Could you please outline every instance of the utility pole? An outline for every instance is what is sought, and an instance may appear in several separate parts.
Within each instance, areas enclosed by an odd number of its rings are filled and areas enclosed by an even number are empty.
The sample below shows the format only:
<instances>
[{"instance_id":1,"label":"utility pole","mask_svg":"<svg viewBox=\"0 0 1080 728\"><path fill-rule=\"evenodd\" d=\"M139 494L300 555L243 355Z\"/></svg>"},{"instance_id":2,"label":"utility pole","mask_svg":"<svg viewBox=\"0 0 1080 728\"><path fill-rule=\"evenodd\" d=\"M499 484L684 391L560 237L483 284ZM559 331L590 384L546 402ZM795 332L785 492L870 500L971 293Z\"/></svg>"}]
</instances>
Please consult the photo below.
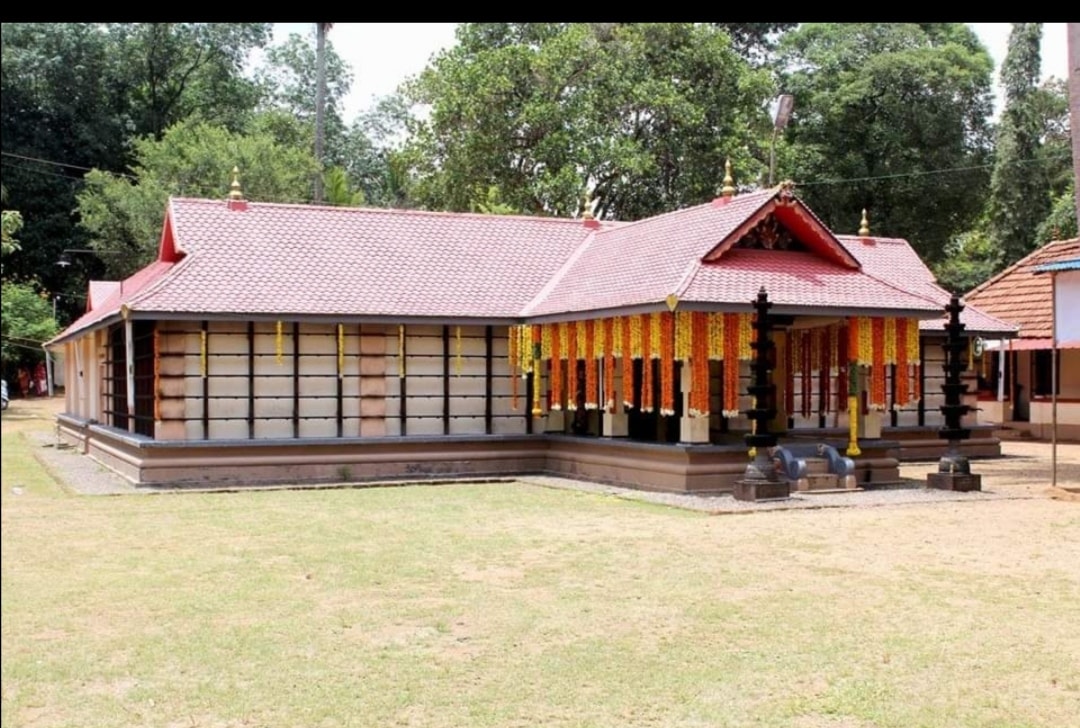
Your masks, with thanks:
<instances>
[{"instance_id":1,"label":"utility pole","mask_svg":"<svg viewBox=\"0 0 1080 728\"><path fill-rule=\"evenodd\" d=\"M324 201L323 178L323 168L324 125L326 86L326 67L325 48L326 34L332 23L316 23L316 70L317 74L316 85L316 102L315 155L318 167L314 184L314 199L317 204Z\"/></svg>"},{"instance_id":2,"label":"utility pole","mask_svg":"<svg viewBox=\"0 0 1080 728\"><path fill-rule=\"evenodd\" d=\"M1078 220L1080 220L1080 23L1067 23L1068 71L1068 81L1072 145L1076 211Z\"/></svg>"}]
</instances>

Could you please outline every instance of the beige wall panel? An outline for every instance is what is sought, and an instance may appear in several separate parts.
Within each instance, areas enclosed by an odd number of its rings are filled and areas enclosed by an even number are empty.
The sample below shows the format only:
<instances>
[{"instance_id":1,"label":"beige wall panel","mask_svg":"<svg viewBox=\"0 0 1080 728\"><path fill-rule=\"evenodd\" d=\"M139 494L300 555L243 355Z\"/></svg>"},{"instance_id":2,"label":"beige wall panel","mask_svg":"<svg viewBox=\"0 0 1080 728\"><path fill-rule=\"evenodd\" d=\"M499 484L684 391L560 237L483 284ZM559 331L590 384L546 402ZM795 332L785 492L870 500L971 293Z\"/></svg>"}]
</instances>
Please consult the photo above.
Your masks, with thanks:
<instances>
[{"instance_id":1,"label":"beige wall panel","mask_svg":"<svg viewBox=\"0 0 1080 728\"><path fill-rule=\"evenodd\" d=\"M443 432L443 423L440 418L420 419L414 419L410 418L407 424L407 435L411 436L416 435L441 435Z\"/></svg>"},{"instance_id":2,"label":"beige wall panel","mask_svg":"<svg viewBox=\"0 0 1080 728\"><path fill-rule=\"evenodd\" d=\"M484 398L476 398L460 399L450 398L450 412L451 416L483 416L486 408L486 402Z\"/></svg>"},{"instance_id":3,"label":"beige wall panel","mask_svg":"<svg viewBox=\"0 0 1080 728\"><path fill-rule=\"evenodd\" d=\"M246 418L248 413L248 401L246 397L241 399L211 399L209 403L209 413L211 418L227 417L234 418Z\"/></svg>"},{"instance_id":4,"label":"beige wall panel","mask_svg":"<svg viewBox=\"0 0 1080 728\"><path fill-rule=\"evenodd\" d=\"M337 432L335 420L332 419L328 420L300 420L300 438L332 438L336 437Z\"/></svg>"},{"instance_id":5,"label":"beige wall panel","mask_svg":"<svg viewBox=\"0 0 1080 728\"><path fill-rule=\"evenodd\" d=\"M211 376L208 380L210 397L247 397L248 393L248 383L245 377L232 377L228 378ZM201 396L201 387L198 392L198 396Z\"/></svg>"},{"instance_id":6,"label":"beige wall panel","mask_svg":"<svg viewBox=\"0 0 1080 728\"><path fill-rule=\"evenodd\" d=\"M362 424L364 436L398 436L401 434L400 425L400 421L396 416L391 418L389 416L382 420L375 421L363 420ZM368 434L369 427L377 432L378 425L376 423L381 421L383 428L382 434Z\"/></svg>"},{"instance_id":7,"label":"beige wall panel","mask_svg":"<svg viewBox=\"0 0 1080 728\"><path fill-rule=\"evenodd\" d=\"M257 398L268 397L279 397L291 399L293 392L293 382L291 376L285 377L257 377L254 381L255 393Z\"/></svg>"},{"instance_id":8,"label":"beige wall panel","mask_svg":"<svg viewBox=\"0 0 1080 728\"><path fill-rule=\"evenodd\" d=\"M409 395L407 405L407 413L409 417L442 417L443 411L443 403L441 397L416 397Z\"/></svg>"},{"instance_id":9,"label":"beige wall panel","mask_svg":"<svg viewBox=\"0 0 1080 728\"><path fill-rule=\"evenodd\" d=\"M486 383L485 378L482 374L470 376L465 374L459 377L452 374L449 378L449 384L451 396L462 395L473 395L484 396L486 389Z\"/></svg>"},{"instance_id":10,"label":"beige wall panel","mask_svg":"<svg viewBox=\"0 0 1080 728\"><path fill-rule=\"evenodd\" d=\"M248 439L248 426L246 421L217 421L211 420L209 424L210 435L209 439L215 440L226 439Z\"/></svg>"},{"instance_id":11,"label":"beige wall panel","mask_svg":"<svg viewBox=\"0 0 1080 728\"><path fill-rule=\"evenodd\" d=\"M197 440L203 438L203 429L201 421L190 421L185 422L185 432L187 440Z\"/></svg>"},{"instance_id":12,"label":"beige wall panel","mask_svg":"<svg viewBox=\"0 0 1080 728\"><path fill-rule=\"evenodd\" d=\"M483 417L470 417L466 418L458 418L450 420L450 434L467 434L480 435L485 434L485 421Z\"/></svg>"},{"instance_id":13,"label":"beige wall panel","mask_svg":"<svg viewBox=\"0 0 1080 728\"><path fill-rule=\"evenodd\" d=\"M300 417L321 417L336 418L337 405L335 399L300 399Z\"/></svg>"},{"instance_id":14,"label":"beige wall panel","mask_svg":"<svg viewBox=\"0 0 1080 728\"><path fill-rule=\"evenodd\" d=\"M433 357L414 356L410 354L406 358L406 374L409 376L437 376L441 377L443 372L443 361L441 356ZM453 372L453 365L451 361L451 372Z\"/></svg>"},{"instance_id":15,"label":"beige wall panel","mask_svg":"<svg viewBox=\"0 0 1080 728\"><path fill-rule=\"evenodd\" d=\"M407 337L411 336L424 337L436 337L441 338L442 334L442 325L432 325L406 324L405 331ZM397 330L396 326L392 326L393 335L397 337Z\"/></svg>"},{"instance_id":16,"label":"beige wall panel","mask_svg":"<svg viewBox=\"0 0 1080 728\"><path fill-rule=\"evenodd\" d=\"M411 377L406 381L407 392L410 397L414 396L441 397L443 392L444 382L442 377Z\"/></svg>"},{"instance_id":17,"label":"beige wall panel","mask_svg":"<svg viewBox=\"0 0 1080 728\"><path fill-rule=\"evenodd\" d=\"M372 398L376 401L379 401L383 403L385 408L385 416L388 418L397 418L400 413L400 400L397 398L391 398L389 397L381 400Z\"/></svg>"},{"instance_id":18,"label":"beige wall panel","mask_svg":"<svg viewBox=\"0 0 1080 728\"><path fill-rule=\"evenodd\" d=\"M492 426L493 434L526 434L526 425L523 414L522 416L510 418L497 418L493 419Z\"/></svg>"},{"instance_id":19,"label":"beige wall panel","mask_svg":"<svg viewBox=\"0 0 1080 728\"><path fill-rule=\"evenodd\" d=\"M256 420L255 425L255 439L269 439L282 438L291 439L293 436L293 428L291 419L286 420Z\"/></svg>"},{"instance_id":20,"label":"beige wall panel","mask_svg":"<svg viewBox=\"0 0 1080 728\"><path fill-rule=\"evenodd\" d=\"M291 419L293 415L293 404L291 398L285 399L257 399L255 401L255 413L256 417L278 417Z\"/></svg>"},{"instance_id":21,"label":"beige wall panel","mask_svg":"<svg viewBox=\"0 0 1080 728\"><path fill-rule=\"evenodd\" d=\"M529 403L523 395L519 393L517 404L517 411L512 408L512 399L509 395L493 397L492 406L492 412L494 416L521 416L523 417Z\"/></svg>"},{"instance_id":22,"label":"beige wall panel","mask_svg":"<svg viewBox=\"0 0 1080 728\"><path fill-rule=\"evenodd\" d=\"M305 377L301 376L299 384L299 390L301 398L315 396L319 396L336 397L337 389L337 376L313 376Z\"/></svg>"}]
</instances>

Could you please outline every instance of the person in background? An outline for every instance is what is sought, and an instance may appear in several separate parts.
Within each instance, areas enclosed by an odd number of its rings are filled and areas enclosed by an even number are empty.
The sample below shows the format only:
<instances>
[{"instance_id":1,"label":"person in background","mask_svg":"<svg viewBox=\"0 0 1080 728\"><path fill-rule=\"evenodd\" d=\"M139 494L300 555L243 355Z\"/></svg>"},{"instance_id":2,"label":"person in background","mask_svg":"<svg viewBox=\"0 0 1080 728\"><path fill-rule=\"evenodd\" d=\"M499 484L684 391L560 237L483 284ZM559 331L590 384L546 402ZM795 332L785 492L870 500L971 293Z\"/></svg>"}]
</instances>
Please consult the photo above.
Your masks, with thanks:
<instances>
[{"instance_id":1,"label":"person in background","mask_svg":"<svg viewBox=\"0 0 1080 728\"><path fill-rule=\"evenodd\" d=\"M17 382L20 396L25 398L30 394L30 374L25 366L20 366L17 373Z\"/></svg>"},{"instance_id":2,"label":"person in background","mask_svg":"<svg viewBox=\"0 0 1080 728\"><path fill-rule=\"evenodd\" d=\"M48 392L47 369L44 361L39 361L35 369L34 376L34 381L37 387L37 394L40 396L47 396Z\"/></svg>"}]
</instances>

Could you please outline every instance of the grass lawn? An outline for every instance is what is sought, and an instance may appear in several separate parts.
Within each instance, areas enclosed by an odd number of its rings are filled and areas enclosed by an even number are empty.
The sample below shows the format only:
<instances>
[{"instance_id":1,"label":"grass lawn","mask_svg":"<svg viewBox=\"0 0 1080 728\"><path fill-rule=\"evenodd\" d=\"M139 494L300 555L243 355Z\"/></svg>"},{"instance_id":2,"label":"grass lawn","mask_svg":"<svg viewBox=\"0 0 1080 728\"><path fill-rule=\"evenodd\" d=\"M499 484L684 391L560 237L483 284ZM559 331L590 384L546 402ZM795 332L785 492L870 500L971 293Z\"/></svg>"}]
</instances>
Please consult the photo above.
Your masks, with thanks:
<instances>
[{"instance_id":1,"label":"grass lawn","mask_svg":"<svg viewBox=\"0 0 1080 728\"><path fill-rule=\"evenodd\" d=\"M105 497L74 497L39 466L26 434L49 423L4 415L2 450L2 726L12 726L788 726L814 728L949 726L1071 726L1080 722L1080 504L1046 499L709 516L592 494L512 484Z\"/></svg>"}]
</instances>

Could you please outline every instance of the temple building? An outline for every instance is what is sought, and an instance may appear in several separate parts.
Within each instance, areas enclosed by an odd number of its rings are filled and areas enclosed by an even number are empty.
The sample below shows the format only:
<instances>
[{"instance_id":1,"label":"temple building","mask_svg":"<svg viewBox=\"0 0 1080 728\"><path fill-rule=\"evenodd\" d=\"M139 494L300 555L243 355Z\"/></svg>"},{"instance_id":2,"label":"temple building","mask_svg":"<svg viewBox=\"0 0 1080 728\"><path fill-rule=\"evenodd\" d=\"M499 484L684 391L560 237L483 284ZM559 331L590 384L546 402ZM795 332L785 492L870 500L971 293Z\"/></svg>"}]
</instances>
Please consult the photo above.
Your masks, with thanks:
<instances>
[{"instance_id":1,"label":"temple building","mask_svg":"<svg viewBox=\"0 0 1080 728\"><path fill-rule=\"evenodd\" d=\"M939 454L942 315L949 297L906 241L872 236L865 215L857 235L834 235L795 194L791 183L737 196L731 184L712 202L634 222L599 221L588 214L569 219L260 203L243 199L236 181L228 200L170 199L156 261L122 282L92 282L87 312L47 345L66 356L66 410L58 419L62 437L138 484L205 484L492 476L547 472L645 488L701 492L726 492L745 469L752 302L762 288L772 304L776 417L768 426L784 442L830 443L855 458L857 483L871 485L896 480L898 459ZM1010 338L1016 328L970 306L963 313L969 336ZM978 428L966 446L976 456L1000 453L992 428Z\"/></svg>"}]
</instances>

